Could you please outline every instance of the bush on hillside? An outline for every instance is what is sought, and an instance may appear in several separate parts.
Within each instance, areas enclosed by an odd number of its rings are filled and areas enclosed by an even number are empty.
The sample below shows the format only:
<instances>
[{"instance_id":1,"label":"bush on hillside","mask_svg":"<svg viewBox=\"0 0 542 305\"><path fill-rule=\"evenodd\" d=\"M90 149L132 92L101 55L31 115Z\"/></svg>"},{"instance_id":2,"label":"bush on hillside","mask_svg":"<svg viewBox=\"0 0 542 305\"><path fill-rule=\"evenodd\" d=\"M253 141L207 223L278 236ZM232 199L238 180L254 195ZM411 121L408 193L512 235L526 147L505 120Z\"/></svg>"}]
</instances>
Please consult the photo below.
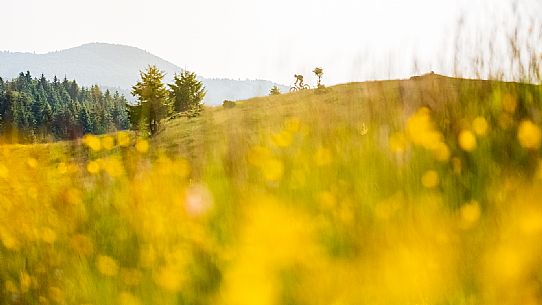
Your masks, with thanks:
<instances>
[{"instance_id":1,"label":"bush on hillside","mask_svg":"<svg viewBox=\"0 0 542 305\"><path fill-rule=\"evenodd\" d=\"M236 106L235 102L228 100L224 100L223 105L224 108L232 108Z\"/></svg>"}]
</instances>

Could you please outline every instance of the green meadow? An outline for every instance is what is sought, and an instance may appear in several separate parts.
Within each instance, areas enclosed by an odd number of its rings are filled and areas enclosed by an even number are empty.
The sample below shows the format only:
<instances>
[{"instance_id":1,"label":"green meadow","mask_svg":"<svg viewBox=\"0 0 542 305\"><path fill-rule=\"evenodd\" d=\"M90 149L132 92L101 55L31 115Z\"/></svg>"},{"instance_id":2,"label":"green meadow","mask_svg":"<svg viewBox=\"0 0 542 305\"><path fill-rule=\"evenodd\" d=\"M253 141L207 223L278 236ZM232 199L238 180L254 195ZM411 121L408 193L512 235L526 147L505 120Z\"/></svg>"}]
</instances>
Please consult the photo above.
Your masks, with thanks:
<instances>
[{"instance_id":1,"label":"green meadow","mask_svg":"<svg viewBox=\"0 0 542 305\"><path fill-rule=\"evenodd\" d=\"M276 305L439 304L539 304L542 291L542 207L539 202L542 195L542 87L537 85L451 78L438 75L427 75L407 80L354 83L240 101L231 107L206 107L198 117L167 119L154 137L146 138L141 133L124 131L98 136L88 135L79 140L29 145L3 144L0 148L0 304L83 304L106 305L171 304Z\"/></svg>"}]
</instances>

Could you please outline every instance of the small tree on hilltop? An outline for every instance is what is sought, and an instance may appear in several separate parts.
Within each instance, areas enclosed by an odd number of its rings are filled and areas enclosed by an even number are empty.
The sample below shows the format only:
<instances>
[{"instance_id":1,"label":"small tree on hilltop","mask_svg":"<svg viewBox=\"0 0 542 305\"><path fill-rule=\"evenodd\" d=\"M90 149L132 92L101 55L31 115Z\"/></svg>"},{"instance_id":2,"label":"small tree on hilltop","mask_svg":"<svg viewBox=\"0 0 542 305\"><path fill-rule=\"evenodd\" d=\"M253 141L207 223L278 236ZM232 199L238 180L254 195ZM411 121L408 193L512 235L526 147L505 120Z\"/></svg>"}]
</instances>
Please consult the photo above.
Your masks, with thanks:
<instances>
[{"instance_id":1,"label":"small tree on hilltop","mask_svg":"<svg viewBox=\"0 0 542 305\"><path fill-rule=\"evenodd\" d=\"M171 107L168 100L168 92L162 81L164 76L163 72L159 70L156 66L152 65L147 68L145 72L140 73L141 80L136 83L132 88L132 94L138 98L139 103L138 110L133 109L132 114L138 113L138 118L140 121L141 127L147 127L152 136L158 132L161 120L169 114Z\"/></svg>"},{"instance_id":2,"label":"small tree on hilltop","mask_svg":"<svg viewBox=\"0 0 542 305\"><path fill-rule=\"evenodd\" d=\"M276 95L280 95L281 93L279 88L277 87L279 86L274 85L271 89L269 95L271 96Z\"/></svg>"},{"instance_id":3,"label":"small tree on hilltop","mask_svg":"<svg viewBox=\"0 0 542 305\"><path fill-rule=\"evenodd\" d=\"M318 78L317 87L319 88L323 86L322 84L321 86L321 79L323 75L323 69L319 67L317 67L312 71Z\"/></svg>"},{"instance_id":4,"label":"small tree on hilltop","mask_svg":"<svg viewBox=\"0 0 542 305\"><path fill-rule=\"evenodd\" d=\"M188 71L183 71L180 75L175 75L173 84L169 84L170 89L169 94L172 101L175 112L182 112L191 110L198 111L203 107L203 100L206 94L205 88L202 82L197 80L196 74Z\"/></svg>"}]
</instances>

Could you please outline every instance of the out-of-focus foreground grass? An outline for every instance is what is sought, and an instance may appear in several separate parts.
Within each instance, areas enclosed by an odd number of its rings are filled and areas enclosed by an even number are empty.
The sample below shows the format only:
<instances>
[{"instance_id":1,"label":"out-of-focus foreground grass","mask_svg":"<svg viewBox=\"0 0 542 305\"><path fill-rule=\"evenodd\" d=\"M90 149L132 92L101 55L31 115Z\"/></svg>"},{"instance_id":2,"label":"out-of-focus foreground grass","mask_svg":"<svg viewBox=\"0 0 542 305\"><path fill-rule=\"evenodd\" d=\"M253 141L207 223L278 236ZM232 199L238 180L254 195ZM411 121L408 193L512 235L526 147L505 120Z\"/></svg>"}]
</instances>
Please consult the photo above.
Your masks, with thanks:
<instances>
[{"instance_id":1,"label":"out-of-focus foreground grass","mask_svg":"<svg viewBox=\"0 0 542 305\"><path fill-rule=\"evenodd\" d=\"M314 304L542 304L542 239L541 88L536 86L448 79L435 75L416 80L352 84L242 102L232 109L210 108L198 119L179 119L168 122L164 131L149 142L126 132L100 137L88 136L78 143L0 147L0 304L220 304L231 305Z\"/></svg>"}]
</instances>

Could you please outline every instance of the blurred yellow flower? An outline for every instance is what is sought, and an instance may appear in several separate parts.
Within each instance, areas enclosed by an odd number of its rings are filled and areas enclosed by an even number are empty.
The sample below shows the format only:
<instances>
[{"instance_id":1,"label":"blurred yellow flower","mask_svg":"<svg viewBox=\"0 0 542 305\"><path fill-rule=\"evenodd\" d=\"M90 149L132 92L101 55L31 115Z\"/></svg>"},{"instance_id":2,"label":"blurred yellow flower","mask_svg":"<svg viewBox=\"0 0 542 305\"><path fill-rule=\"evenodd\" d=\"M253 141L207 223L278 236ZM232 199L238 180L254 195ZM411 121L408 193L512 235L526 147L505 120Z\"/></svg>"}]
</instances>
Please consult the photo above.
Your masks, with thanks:
<instances>
[{"instance_id":1,"label":"blurred yellow flower","mask_svg":"<svg viewBox=\"0 0 542 305\"><path fill-rule=\"evenodd\" d=\"M255 166L260 166L261 161L267 159L272 158L272 154L270 150L268 148L261 146L256 146L252 147L248 154L247 158L249 163Z\"/></svg>"},{"instance_id":2,"label":"blurred yellow flower","mask_svg":"<svg viewBox=\"0 0 542 305\"><path fill-rule=\"evenodd\" d=\"M461 218L460 223L460 227L464 229L467 229L471 227L477 222L480 217L481 213L481 210L478 202L476 201L472 201L468 203L463 205L460 209L460 216Z\"/></svg>"},{"instance_id":3,"label":"blurred yellow flower","mask_svg":"<svg viewBox=\"0 0 542 305\"><path fill-rule=\"evenodd\" d=\"M476 148L477 144L476 138L475 136L471 131L467 130L462 130L464 131L461 131L458 137L458 143L461 149L462 149L469 152L473 151Z\"/></svg>"},{"instance_id":4,"label":"blurred yellow flower","mask_svg":"<svg viewBox=\"0 0 542 305\"><path fill-rule=\"evenodd\" d=\"M37 168L38 164L38 161L34 158L28 158L27 161L28 168L29 167L33 169Z\"/></svg>"},{"instance_id":5,"label":"blurred yellow flower","mask_svg":"<svg viewBox=\"0 0 542 305\"><path fill-rule=\"evenodd\" d=\"M117 142L119 146L123 147L127 147L129 146L131 141L129 132L121 131L117 133Z\"/></svg>"},{"instance_id":6,"label":"blurred yellow flower","mask_svg":"<svg viewBox=\"0 0 542 305\"><path fill-rule=\"evenodd\" d=\"M55 231L48 227L46 227L42 229L41 234L41 239L47 243L49 244L53 244L56 241L57 237Z\"/></svg>"},{"instance_id":7,"label":"blurred yellow flower","mask_svg":"<svg viewBox=\"0 0 542 305\"><path fill-rule=\"evenodd\" d=\"M473 130L476 135L481 136L482 136L486 135L488 130L489 126L485 118L481 117L478 117L473 120L472 125Z\"/></svg>"},{"instance_id":8,"label":"blurred yellow flower","mask_svg":"<svg viewBox=\"0 0 542 305\"><path fill-rule=\"evenodd\" d=\"M291 133L287 131L281 131L281 132L274 134L271 138L273 143L277 146L283 148L288 147L292 142L293 138Z\"/></svg>"},{"instance_id":9,"label":"blurred yellow flower","mask_svg":"<svg viewBox=\"0 0 542 305\"><path fill-rule=\"evenodd\" d=\"M140 305L141 303L139 299L131 293L124 291L125 292L121 292L118 297L118 305Z\"/></svg>"},{"instance_id":10,"label":"blurred yellow flower","mask_svg":"<svg viewBox=\"0 0 542 305\"><path fill-rule=\"evenodd\" d=\"M4 287L6 291L11 293L14 294L19 292L19 290L16 284L11 280L6 280L4 284Z\"/></svg>"},{"instance_id":11,"label":"blurred yellow flower","mask_svg":"<svg viewBox=\"0 0 542 305\"><path fill-rule=\"evenodd\" d=\"M264 177L267 181L277 181L281 179L283 175L284 170L284 166L281 160L280 160L276 158L270 158L261 163L261 170Z\"/></svg>"},{"instance_id":12,"label":"blurred yellow flower","mask_svg":"<svg viewBox=\"0 0 542 305\"><path fill-rule=\"evenodd\" d=\"M411 141L415 144L423 147L429 150L434 150L437 144L443 142L443 137L441 133L436 129L430 115L430 111L427 107L422 107L413 115L407 120L406 129L406 133Z\"/></svg>"},{"instance_id":13,"label":"blurred yellow flower","mask_svg":"<svg viewBox=\"0 0 542 305\"><path fill-rule=\"evenodd\" d=\"M67 173L68 171L68 167L65 162L61 162L57 165L57 169L59 173L59 174L63 175Z\"/></svg>"},{"instance_id":14,"label":"blurred yellow flower","mask_svg":"<svg viewBox=\"0 0 542 305\"><path fill-rule=\"evenodd\" d=\"M106 150L110 150L113 149L114 145L114 139L110 136L104 136L101 141L101 143L102 147Z\"/></svg>"},{"instance_id":15,"label":"blurred yellow flower","mask_svg":"<svg viewBox=\"0 0 542 305\"><path fill-rule=\"evenodd\" d=\"M328 191L324 191L326 192L320 192L318 195L318 199L320 207L327 210L336 208L336 204L337 204L335 196L330 192Z\"/></svg>"},{"instance_id":16,"label":"blurred yellow flower","mask_svg":"<svg viewBox=\"0 0 542 305\"><path fill-rule=\"evenodd\" d=\"M542 139L542 133L539 127L530 120L525 120L520 123L518 130L517 136L521 146L527 149L532 150L536 150L540 147Z\"/></svg>"},{"instance_id":17,"label":"blurred yellow flower","mask_svg":"<svg viewBox=\"0 0 542 305\"><path fill-rule=\"evenodd\" d=\"M421 179L422 185L426 188L434 188L439 185L439 176L437 172L433 170L426 171L423 175Z\"/></svg>"},{"instance_id":18,"label":"blurred yellow flower","mask_svg":"<svg viewBox=\"0 0 542 305\"><path fill-rule=\"evenodd\" d=\"M94 151L100 151L102 147L102 146L101 142L99 138L91 134L88 134L84 136L82 140L82 143Z\"/></svg>"},{"instance_id":19,"label":"blurred yellow flower","mask_svg":"<svg viewBox=\"0 0 542 305\"><path fill-rule=\"evenodd\" d=\"M17 251L20 247L21 246L19 241L12 233L5 229L1 227L0 228L0 239L5 247L10 250Z\"/></svg>"},{"instance_id":20,"label":"blurred yellow flower","mask_svg":"<svg viewBox=\"0 0 542 305\"><path fill-rule=\"evenodd\" d=\"M140 139L136 142L136 146L135 147L137 152L144 154L148 152L149 148L149 144L147 140L141 139Z\"/></svg>"},{"instance_id":21,"label":"blurred yellow flower","mask_svg":"<svg viewBox=\"0 0 542 305\"><path fill-rule=\"evenodd\" d=\"M154 275L154 280L156 284L165 289L174 292L178 291L181 289L184 279L183 275L180 270L175 270L178 268L174 268L166 266L159 269Z\"/></svg>"},{"instance_id":22,"label":"blurred yellow flower","mask_svg":"<svg viewBox=\"0 0 542 305\"><path fill-rule=\"evenodd\" d=\"M109 277L115 276L117 275L119 268L117 262L112 258L108 256L103 255L99 255L97 258L96 263L97 268L100 273L106 276L111 276Z\"/></svg>"},{"instance_id":23,"label":"blurred yellow flower","mask_svg":"<svg viewBox=\"0 0 542 305\"><path fill-rule=\"evenodd\" d=\"M54 286L53 287L49 287L48 294L49 298L55 302L59 304L63 304L65 300L65 295L63 291L59 288Z\"/></svg>"},{"instance_id":24,"label":"blurred yellow flower","mask_svg":"<svg viewBox=\"0 0 542 305\"><path fill-rule=\"evenodd\" d=\"M120 161L116 158L108 158L103 161L103 168L108 175L112 177L117 177L121 176L124 172L124 170L123 166Z\"/></svg>"},{"instance_id":25,"label":"blurred yellow flower","mask_svg":"<svg viewBox=\"0 0 542 305\"><path fill-rule=\"evenodd\" d=\"M7 179L9 174L9 170L8 169L5 165L0 163L0 178L3 179Z\"/></svg>"},{"instance_id":26,"label":"blurred yellow flower","mask_svg":"<svg viewBox=\"0 0 542 305\"><path fill-rule=\"evenodd\" d=\"M82 203L81 192L78 188L73 187L69 187L64 193L63 196L63 200L67 203L71 205L78 205Z\"/></svg>"},{"instance_id":27,"label":"blurred yellow flower","mask_svg":"<svg viewBox=\"0 0 542 305\"><path fill-rule=\"evenodd\" d=\"M93 160L93 161L88 162L87 167L87 171L92 174L97 174L100 170L100 166L98 162Z\"/></svg>"}]
</instances>

